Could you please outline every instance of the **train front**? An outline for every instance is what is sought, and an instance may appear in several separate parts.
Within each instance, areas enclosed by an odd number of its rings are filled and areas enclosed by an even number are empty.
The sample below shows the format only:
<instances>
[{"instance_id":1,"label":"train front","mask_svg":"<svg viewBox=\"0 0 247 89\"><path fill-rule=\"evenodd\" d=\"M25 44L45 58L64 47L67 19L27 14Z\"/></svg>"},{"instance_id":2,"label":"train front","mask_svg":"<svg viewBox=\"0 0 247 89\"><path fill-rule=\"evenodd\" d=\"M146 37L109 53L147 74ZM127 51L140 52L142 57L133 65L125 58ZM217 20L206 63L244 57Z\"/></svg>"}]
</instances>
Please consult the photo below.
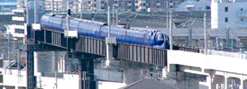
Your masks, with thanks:
<instances>
[{"instance_id":1,"label":"train front","mask_svg":"<svg viewBox=\"0 0 247 89\"><path fill-rule=\"evenodd\" d=\"M168 41L169 43L167 35L160 32L156 32L155 35L155 46L153 47L161 49L167 49L168 47Z\"/></svg>"}]
</instances>

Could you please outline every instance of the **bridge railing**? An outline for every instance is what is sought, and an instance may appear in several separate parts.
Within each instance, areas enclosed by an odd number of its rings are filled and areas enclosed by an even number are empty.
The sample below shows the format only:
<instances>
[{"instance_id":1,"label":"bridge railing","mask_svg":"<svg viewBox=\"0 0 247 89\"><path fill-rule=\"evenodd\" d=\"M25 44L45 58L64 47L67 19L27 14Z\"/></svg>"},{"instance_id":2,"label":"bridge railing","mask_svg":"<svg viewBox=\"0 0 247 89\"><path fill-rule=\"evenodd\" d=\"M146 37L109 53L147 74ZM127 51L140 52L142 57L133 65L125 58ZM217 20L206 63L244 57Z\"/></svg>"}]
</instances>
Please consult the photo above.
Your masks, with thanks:
<instances>
[{"instance_id":1,"label":"bridge railing","mask_svg":"<svg viewBox=\"0 0 247 89\"><path fill-rule=\"evenodd\" d=\"M137 45L131 44L122 43L118 43L118 49L116 50L117 54L117 58L127 60L132 60L137 62L148 63L160 65L166 66L167 60L167 50L161 49L157 49L149 47Z\"/></svg>"}]
</instances>

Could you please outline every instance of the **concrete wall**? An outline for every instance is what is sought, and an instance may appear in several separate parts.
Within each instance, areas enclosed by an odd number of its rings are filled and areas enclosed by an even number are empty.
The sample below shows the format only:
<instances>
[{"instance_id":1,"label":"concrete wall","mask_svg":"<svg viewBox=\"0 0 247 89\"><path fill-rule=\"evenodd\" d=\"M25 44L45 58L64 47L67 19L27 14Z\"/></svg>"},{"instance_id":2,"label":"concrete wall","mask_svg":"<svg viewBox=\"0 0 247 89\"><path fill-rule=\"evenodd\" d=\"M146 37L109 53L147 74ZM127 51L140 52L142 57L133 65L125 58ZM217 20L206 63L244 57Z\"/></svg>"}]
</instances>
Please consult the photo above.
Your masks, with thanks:
<instances>
[{"instance_id":1,"label":"concrete wall","mask_svg":"<svg viewBox=\"0 0 247 89\"><path fill-rule=\"evenodd\" d=\"M176 84L179 89L198 89L199 85L199 84L198 80L188 79L184 80L180 80L176 82L178 83Z\"/></svg>"},{"instance_id":2,"label":"concrete wall","mask_svg":"<svg viewBox=\"0 0 247 89\"><path fill-rule=\"evenodd\" d=\"M37 72L54 72L55 70L55 63L54 52L52 51L46 51L44 52L34 52L34 71Z\"/></svg>"},{"instance_id":3,"label":"concrete wall","mask_svg":"<svg viewBox=\"0 0 247 89\"><path fill-rule=\"evenodd\" d=\"M218 22L219 24L219 19L218 16L219 18L218 12L219 14L218 9L218 3L214 2L212 2L211 5L211 29L218 29L219 27Z\"/></svg>"},{"instance_id":4,"label":"concrete wall","mask_svg":"<svg viewBox=\"0 0 247 89\"><path fill-rule=\"evenodd\" d=\"M205 75L207 75L207 81L201 82L198 85L194 82L193 89L196 85L197 86L202 89L226 89L226 87L229 88L236 87L241 89L247 87L246 82L247 76L246 78L247 72L242 70L244 69L243 68L247 67L246 64L247 64L247 60L245 59L241 59L237 57L227 57L215 55L206 55L198 53L187 52L179 51L173 51L169 50L168 53L168 67L170 70L168 71L174 71L174 66L170 66L173 65L184 65L194 67L198 67L202 69L201 71L187 71L187 72ZM186 84L187 81L181 80L179 80L177 84L179 85L177 86L182 86ZM188 84L192 82L191 79Z\"/></svg>"},{"instance_id":5,"label":"concrete wall","mask_svg":"<svg viewBox=\"0 0 247 89\"><path fill-rule=\"evenodd\" d=\"M102 81L98 81L97 84L97 89L116 89L126 86L126 84L124 83L120 83L110 82ZM110 86L110 87L109 88L109 86Z\"/></svg>"},{"instance_id":6,"label":"concrete wall","mask_svg":"<svg viewBox=\"0 0 247 89\"><path fill-rule=\"evenodd\" d=\"M75 74L63 74L63 76L62 78L48 77L41 76L37 76L37 88L50 89L79 89L79 75ZM9 86L15 87L17 84L17 70L12 70L8 71L5 72L9 72L3 75L3 83L0 83L0 85ZM117 89L121 87L126 86L126 84L124 83L108 82L102 81L98 81L97 86L98 88L96 89ZM21 87L25 87L26 85L26 71L22 71L20 76L19 77L19 82L18 86ZM12 72L9 74L10 71ZM57 87L56 85L57 83ZM7 89L9 89L8 87ZM12 89L11 87L10 89ZM112 87L109 87L110 86Z\"/></svg>"},{"instance_id":7,"label":"concrete wall","mask_svg":"<svg viewBox=\"0 0 247 89\"><path fill-rule=\"evenodd\" d=\"M79 77L78 75L68 74L64 74L64 77L62 78L57 78L57 79L53 77L38 77L37 80L38 84L37 82L38 88L49 89L55 89L53 88L60 89L79 89ZM57 83L57 87L56 85Z\"/></svg>"},{"instance_id":8,"label":"concrete wall","mask_svg":"<svg viewBox=\"0 0 247 89\"><path fill-rule=\"evenodd\" d=\"M199 67L203 69L211 69L225 71L237 73L243 74L247 74L247 71L243 71L242 68L247 68L247 60L243 59L235 58L231 58L222 56L212 55L206 55L198 53L187 52L181 51L173 51L169 50L168 53L168 60L169 64L177 64L190 66ZM177 56L178 55L180 56ZM229 66L230 65L232 66Z\"/></svg>"},{"instance_id":9,"label":"concrete wall","mask_svg":"<svg viewBox=\"0 0 247 89\"><path fill-rule=\"evenodd\" d=\"M26 71L22 71L20 72L19 81L18 81L18 77L17 74L18 76L18 71L16 70L6 70L2 71L3 73L3 83L0 83L0 85L11 86L16 86L18 82L18 84L18 86L23 87L27 86L26 85Z\"/></svg>"},{"instance_id":10,"label":"concrete wall","mask_svg":"<svg viewBox=\"0 0 247 89\"><path fill-rule=\"evenodd\" d=\"M96 76L98 80L102 80L114 82L123 82L123 74L124 73L115 71L107 70L100 69L96 69L95 68L94 73Z\"/></svg>"}]
</instances>

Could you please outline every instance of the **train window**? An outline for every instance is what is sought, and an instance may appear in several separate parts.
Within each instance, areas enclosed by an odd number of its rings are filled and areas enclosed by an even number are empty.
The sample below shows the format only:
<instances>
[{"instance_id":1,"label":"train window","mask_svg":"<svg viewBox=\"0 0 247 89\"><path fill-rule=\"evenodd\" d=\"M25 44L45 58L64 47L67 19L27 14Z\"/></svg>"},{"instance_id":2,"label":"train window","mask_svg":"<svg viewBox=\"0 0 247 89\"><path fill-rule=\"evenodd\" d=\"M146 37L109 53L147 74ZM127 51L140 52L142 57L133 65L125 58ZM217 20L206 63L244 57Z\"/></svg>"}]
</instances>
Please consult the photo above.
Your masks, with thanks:
<instances>
[{"instance_id":1,"label":"train window","mask_svg":"<svg viewBox=\"0 0 247 89\"><path fill-rule=\"evenodd\" d=\"M158 40L164 40L164 36L162 35L158 35L157 41Z\"/></svg>"}]
</instances>

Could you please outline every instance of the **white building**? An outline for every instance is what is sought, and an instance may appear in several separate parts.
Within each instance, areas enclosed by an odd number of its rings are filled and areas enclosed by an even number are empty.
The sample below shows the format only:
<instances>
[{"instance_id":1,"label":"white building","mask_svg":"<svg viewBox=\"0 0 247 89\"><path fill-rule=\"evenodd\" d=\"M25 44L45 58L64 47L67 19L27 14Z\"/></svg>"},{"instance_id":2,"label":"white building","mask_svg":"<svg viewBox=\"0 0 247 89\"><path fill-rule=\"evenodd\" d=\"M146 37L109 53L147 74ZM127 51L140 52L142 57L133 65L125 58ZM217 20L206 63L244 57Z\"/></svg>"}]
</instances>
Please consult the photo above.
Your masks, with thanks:
<instances>
[{"instance_id":1,"label":"white building","mask_svg":"<svg viewBox=\"0 0 247 89\"><path fill-rule=\"evenodd\" d=\"M247 26L247 9L246 4L247 6L247 0L212 0L211 5L211 28L214 29L235 29L246 28Z\"/></svg>"}]
</instances>

